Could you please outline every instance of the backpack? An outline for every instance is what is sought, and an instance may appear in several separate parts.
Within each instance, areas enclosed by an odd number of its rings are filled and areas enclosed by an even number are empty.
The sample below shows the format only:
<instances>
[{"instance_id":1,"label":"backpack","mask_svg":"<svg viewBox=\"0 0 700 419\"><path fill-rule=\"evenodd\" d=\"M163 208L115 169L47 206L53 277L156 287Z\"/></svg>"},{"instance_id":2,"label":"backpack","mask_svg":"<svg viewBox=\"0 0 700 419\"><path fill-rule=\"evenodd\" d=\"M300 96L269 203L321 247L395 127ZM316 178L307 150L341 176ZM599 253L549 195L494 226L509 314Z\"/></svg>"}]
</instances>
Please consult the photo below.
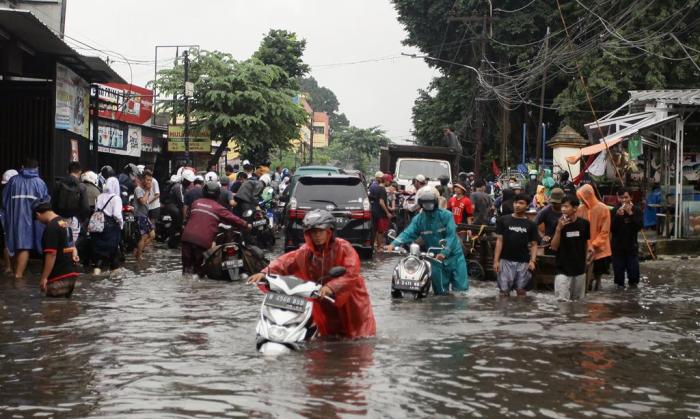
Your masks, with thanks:
<instances>
[{"instance_id":1,"label":"backpack","mask_svg":"<svg viewBox=\"0 0 700 419\"><path fill-rule=\"evenodd\" d=\"M55 209L58 214L64 217L74 217L79 215L81 211L81 188L79 183L68 184L65 180L60 180L57 184Z\"/></svg>"},{"instance_id":2,"label":"backpack","mask_svg":"<svg viewBox=\"0 0 700 419\"><path fill-rule=\"evenodd\" d=\"M97 209L91 216L89 220L88 227L88 233L103 233L105 226L105 218L104 209L115 196L114 194L105 204L101 209Z\"/></svg>"}]
</instances>

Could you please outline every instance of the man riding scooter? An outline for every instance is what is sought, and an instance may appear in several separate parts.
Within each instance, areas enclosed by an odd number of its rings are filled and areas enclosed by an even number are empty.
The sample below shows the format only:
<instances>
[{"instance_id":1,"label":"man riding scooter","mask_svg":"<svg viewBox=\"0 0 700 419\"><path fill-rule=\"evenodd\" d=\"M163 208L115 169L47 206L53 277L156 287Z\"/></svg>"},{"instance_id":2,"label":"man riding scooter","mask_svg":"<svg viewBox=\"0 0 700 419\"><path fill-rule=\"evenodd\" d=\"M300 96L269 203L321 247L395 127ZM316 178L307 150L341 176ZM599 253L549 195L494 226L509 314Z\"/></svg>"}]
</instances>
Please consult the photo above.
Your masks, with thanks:
<instances>
[{"instance_id":1,"label":"man riding scooter","mask_svg":"<svg viewBox=\"0 0 700 419\"><path fill-rule=\"evenodd\" d=\"M422 212L415 216L408 227L390 244L386 246L386 251L391 251L397 246L413 242L420 237L425 247L445 247L434 257L442 262L442 264L432 261L432 281L433 289L436 295L447 294L451 286L452 291L468 291L468 274L461 244L458 237L452 213L444 209L438 208L438 193L434 188L424 187L417 192L416 198Z\"/></svg>"},{"instance_id":2,"label":"man riding scooter","mask_svg":"<svg viewBox=\"0 0 700 419\"><path fill-rule=\"evenodd\" d=\"M181 251L183 268L183 273L196 273L202 265L204 260L204 253L211 248L217 235L220 223L230 224L241 230L250 230L251 226L241 219L230 212L217 202L220 190L219 182L207 182L203 188L203 197L193 202L190 208L190 215L182 235Z\"/></svg>"},{"instance_id":3,"label":"man riding scooter","mask_svg":"<svg viewBox=\"0 0 700 419\"><path fill-rule=\"evenodd\" d=\"M335 218L330 212L323 210L312 210L303 219L305 244L297 250L282 255L261 272L250 277L248 283L253 284L263 280L267 273L282 275L292 275L307 281L316 281L327 276L332 267L341 266L346 269L346 273L339 277L322 280L319 302L313 306L312 316L321 336L340 336L354 338L374 336L376 332L376 326L367 289L363 278L360 273L361 264L357 253L348 242L334 236ZM322 297L334 297L335 303L327 301Z\"/></svg>"}]
</instances>

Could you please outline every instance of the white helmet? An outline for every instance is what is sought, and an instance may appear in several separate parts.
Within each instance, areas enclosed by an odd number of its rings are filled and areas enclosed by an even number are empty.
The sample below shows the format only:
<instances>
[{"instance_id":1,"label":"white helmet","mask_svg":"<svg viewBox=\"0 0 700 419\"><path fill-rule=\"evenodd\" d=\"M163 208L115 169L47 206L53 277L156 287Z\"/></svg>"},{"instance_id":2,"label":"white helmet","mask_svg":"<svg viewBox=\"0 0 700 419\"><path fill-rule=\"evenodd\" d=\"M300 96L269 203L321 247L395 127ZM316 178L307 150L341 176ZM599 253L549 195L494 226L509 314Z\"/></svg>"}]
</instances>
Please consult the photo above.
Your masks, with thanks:
<instances>
[{"instance_id":1,"label":"white helmet","mask_svg":"<svg viewBox=\"0 0 700 419\"><path fill-rule=\"evenodd\" d=\"M194 178L194 180L198 180L204 182L204 177L200 175L196 175Z\"/></svg>"},{"instance_id":2,"label":"white helmet","mask_svg":"<svg viewBox=\"0 0 700 419\"><path fill-rule=\"evenodd\" d=\"M183 180L185 180L189 182L194 182L195 178L195 174L192 170L188 169L184 169L182 172L181 176Z\"/></svg>"},{"instance_id":3,"label":"white helmet","mask_svg":"<svg viewBox=\"0 0 700 419\"><path fill-rule=\"evenodd\" d=\"M425 186L417 191L416 196L416 200L420 207L424 210L429 212L433 211L437 208L438 204L438 200L440 195L438 191L433 187L429 186Z\"/></svg>"},{"instance_id":4,"label":"white helmet","mask_svg":"<svg viewBox=\"0 0 700 419\"><path fill-rule=\"evenodd\" d=\"M261 175L259 179L265 186L268 186L270 184L271 180L271 179L270 175L266 173L266 174Z\"/></svg>"},{"instance_id":5,"label":"white helmet","mask_svg":"<svg viewBox=\"0 0 700 419\"><path fill-rule=\"evenodd\" d=\"M177 175L178 174L173 174L170 179L170 182L175 183L179 183L181 180L181 176Z\"/></svg>"},{"instance_id":6,"label":"white helmet","mask_svg":"<svg viewBox=\"0 0 700 419\"><path fill-rule=\"evenodd\" d=\"M99 181L98 176L95 172L91 171L85 171L81 176L81 181L90 183L96 186L98 186Z\"/></svg>"},{"instance_id":7,"label":"white helmet","mask_svg":"<svg viewBox=\"0 0 700 419\"><path fill-rule=\"evenodd\" d=\"M217 174L214 172L209 172L204 175L204 180L207 182L213 181L214 182L218 182L219 178Z\"/></svg>"}]
</instances>

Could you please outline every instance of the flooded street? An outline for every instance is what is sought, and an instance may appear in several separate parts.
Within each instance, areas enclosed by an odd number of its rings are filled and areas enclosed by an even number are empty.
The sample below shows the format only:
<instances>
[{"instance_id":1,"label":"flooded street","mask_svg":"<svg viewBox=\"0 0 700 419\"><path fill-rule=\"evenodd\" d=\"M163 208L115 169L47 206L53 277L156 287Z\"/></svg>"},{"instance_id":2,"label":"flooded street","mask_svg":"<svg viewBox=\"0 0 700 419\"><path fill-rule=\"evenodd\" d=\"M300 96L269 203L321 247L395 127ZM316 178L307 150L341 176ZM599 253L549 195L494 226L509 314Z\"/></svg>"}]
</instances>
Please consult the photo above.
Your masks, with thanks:
<instances>
[{"instance_id":1,"label":"flooded street","mask_svg":"<svg viewBox=\"0 0 700 419\"><path fill-rule=\"evenodd\" d=\"M604 289L580 303L556 303L551 292L535 293L525 299L498 300L494 283L472 283L468 297L434 297L421 301L392 301L389 297L390 275L397 258L381 255L363 266L377 321L378 336L371 340L314 342L307 350L275 359L265 359L255 352L255 329L262 295L254 286L181 277L177 252L160 248L150 253L142 264L127 263L127 269L115 277L83 277L71 300L42 298L33 268L32 279L18 284L9 278L0 279L0 417L142 417L301 416L324 417L363 415L387 417L473 416L478 417L700 417L700 295L694 259L643 263L642 270L647 277L638 291L614 291L611 280L604 280Z\"/></svg>"}]
</instances>

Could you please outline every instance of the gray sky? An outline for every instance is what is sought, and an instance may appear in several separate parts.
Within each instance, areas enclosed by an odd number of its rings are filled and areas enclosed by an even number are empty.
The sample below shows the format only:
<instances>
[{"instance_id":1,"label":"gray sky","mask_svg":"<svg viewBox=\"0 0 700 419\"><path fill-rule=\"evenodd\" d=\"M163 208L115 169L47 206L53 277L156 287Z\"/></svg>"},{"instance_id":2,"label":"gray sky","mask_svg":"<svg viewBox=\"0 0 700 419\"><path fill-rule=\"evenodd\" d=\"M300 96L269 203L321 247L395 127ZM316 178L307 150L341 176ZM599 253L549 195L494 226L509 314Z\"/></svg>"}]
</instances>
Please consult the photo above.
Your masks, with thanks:
<instances>
[{"instance_id":1,"label":"gray sky","mask_svg":"<svg viewBox=\"0 0 700 419\"><path fill-rule=\"evenodd\" d=\"M170 44L198 44L205 49L214 49L232 53L238 59L248 58L257 48L262 37L270 28L291 30L308 41L304 60L312 66L312 75L323 85L334 91L340 102L340 111L345 112L352 124L361 127L380 125L392 139L408 138L412 129L411 111L418 89L427 87L433 72L423 61L404 57L392 58L413 50L401 45L405 33L389 0L112 0L67 0L66 34L99 49L117 51L128 58L152 62L132 65L134 83L142 85L153 77L154 46ZM112 66L128 81L130 77L128 65L116 62ZM174 50L160 50L159 55L174 58ZM367 60L375 61L356 64L347 63ZM80 50L89 56L90 51ZM117 54L110 57L119 60Z\"/></svg>"}]
</instances>

